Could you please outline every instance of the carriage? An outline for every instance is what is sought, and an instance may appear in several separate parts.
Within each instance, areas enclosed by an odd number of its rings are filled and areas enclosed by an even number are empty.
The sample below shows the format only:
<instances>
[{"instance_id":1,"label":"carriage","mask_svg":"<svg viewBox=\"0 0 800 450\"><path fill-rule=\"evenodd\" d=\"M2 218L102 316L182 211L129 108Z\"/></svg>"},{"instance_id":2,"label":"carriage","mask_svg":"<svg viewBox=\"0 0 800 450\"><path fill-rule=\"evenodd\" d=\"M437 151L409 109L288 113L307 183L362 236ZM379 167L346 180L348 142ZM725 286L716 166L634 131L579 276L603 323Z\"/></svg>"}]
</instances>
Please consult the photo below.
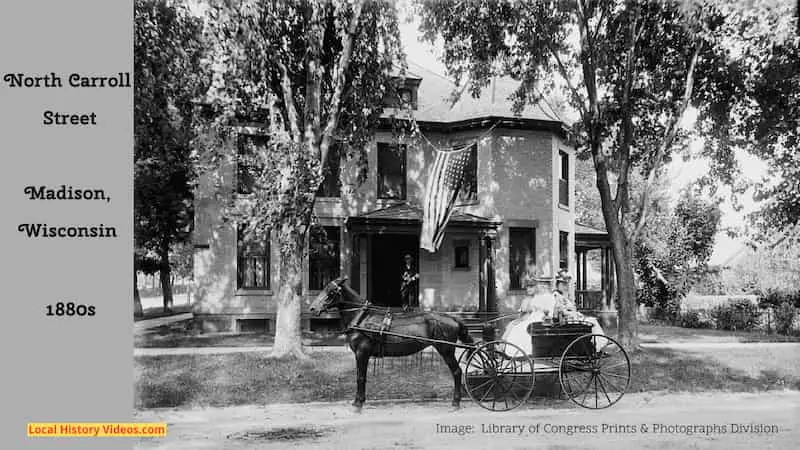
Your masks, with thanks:
<instances>
[{"instance_id":1,"label":"carriage","mask_svg":"<svg viewBox=\"0 0 800 450\"><path fill-rule=\"evenodd\" d=\"M525 403L533 392L536 375L552 374L557 377L563 395L579 406L590 409L600 409L609 407L621 399L630 383L630 361L624 349L612 338L591 332L592 324L580 321L573 321L565 323L533 322L528 327L528 333L531 337L531 353L527 352L515 344L500 340L465 347L460 364L462 368L464 388L472 400L482 407L494 411L505 411L513 409Z\"/></svg>"},{"instance_id":2,"label":"carriage","mask_svg":"<svg viewBox=\"0 0 800 450\"><path fill-rule=\"evenodd\" d=\"M446 314L430 312L402 314L395 320L401 324L393 328L391 311L371 305L346 285L347 277L341 277L327 285L309 309L316 312L338 307L347 332L349 344L355 355L357 368L357 394L353 404L359 411L364 402L368 359L412 355L431 345L439 352L452 372L454 380L453 406L458 407L463 389L481 407L494 411L509 411L526 403L532 394L537 375L556 375L563 395L579 406L590 409L607 408L621 399L629 385L631 374L629 357L619 343L609 336L592 333L592 324L583 321L533 322L526 328L531 339L531 350L527 351L508 341L474 342L462 322ZM495 319L483 324L485 330L492 331L499 321ZM461 350L460 357L456 357L456 348Z\"/></svg>"}]
</instances>

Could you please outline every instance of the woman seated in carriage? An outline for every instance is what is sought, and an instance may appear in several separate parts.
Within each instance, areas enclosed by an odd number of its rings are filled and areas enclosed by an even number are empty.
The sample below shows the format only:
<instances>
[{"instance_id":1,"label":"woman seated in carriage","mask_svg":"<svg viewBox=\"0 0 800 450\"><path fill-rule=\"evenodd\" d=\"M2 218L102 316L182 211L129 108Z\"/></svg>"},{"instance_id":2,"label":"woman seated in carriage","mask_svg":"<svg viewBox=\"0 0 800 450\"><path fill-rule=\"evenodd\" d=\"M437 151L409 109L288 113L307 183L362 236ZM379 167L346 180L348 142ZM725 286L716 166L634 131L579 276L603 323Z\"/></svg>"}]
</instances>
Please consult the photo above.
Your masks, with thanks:
<instances>
[{"instance_id":1,"label":"woman seated in carriage","mask_svg":"<svg viewBox=\"0 0 800 450\"><path fill-rule=\"evenodd\" d=\"M569 322L582 321L592 324L592 334L604 334L602 328L596 318L578 312L575 304L566 294L569 285L570 275L565 271L560 271L556 279L556 290L550 293L544 287L537 287L533 296L527 296L523 301L520 308L520 317L508 324L503 335L502 339L519 347L528 354L532 354L532 341L527 329L531 323L550 320L550 313L561 322Z\"/></svg>"}]
</instances>

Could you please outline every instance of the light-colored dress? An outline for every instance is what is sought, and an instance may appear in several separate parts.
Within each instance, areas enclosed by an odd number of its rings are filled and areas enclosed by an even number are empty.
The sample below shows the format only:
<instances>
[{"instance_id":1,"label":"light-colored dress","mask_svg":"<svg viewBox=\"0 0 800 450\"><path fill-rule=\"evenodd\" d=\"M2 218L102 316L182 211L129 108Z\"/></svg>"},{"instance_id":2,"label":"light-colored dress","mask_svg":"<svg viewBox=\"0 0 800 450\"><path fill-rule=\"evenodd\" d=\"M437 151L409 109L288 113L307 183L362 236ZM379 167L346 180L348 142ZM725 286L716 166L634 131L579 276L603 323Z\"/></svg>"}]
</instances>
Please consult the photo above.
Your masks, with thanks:
<instances>
[{"instance_id":1,"label":"light-colored dress","mask_svg":"<svg viewBox=\"0 0 800 450\"><path fill-rule=\"evenodd\" d=\"M532 354L532 344L531 337L527 330L529 325L534 322L541 322L546 316L545 312L549 313L553 307L553 296L546 294L537 294L524 299L520 308L520 312L521 316L508 324L503 334L502 339L519 347L528 355Z\"/></svg>"},{"instance_id":2,"label":"light-colored dress","mask_svg":"<svg viewBox=\"0 0 800 450\"><path fill-rule=\"evenodd\" d=\"M502 339L519 347L528 355L532 354L532 339L528 331L528 326L534 322L542 322L551 311L556 318L559 312L563 312L566 320L582 320L592 324L592 334L604 334L602 328L596 318L584 315L577 311L575 304L556 290L553 294L543 293L537 294L531 297L526 297L521 306L520 310L521 316L508 324L503 334ZM598 338L595 343L598 348L604 346L607 342L604 338Z\"/></svg>"}]
</instances>

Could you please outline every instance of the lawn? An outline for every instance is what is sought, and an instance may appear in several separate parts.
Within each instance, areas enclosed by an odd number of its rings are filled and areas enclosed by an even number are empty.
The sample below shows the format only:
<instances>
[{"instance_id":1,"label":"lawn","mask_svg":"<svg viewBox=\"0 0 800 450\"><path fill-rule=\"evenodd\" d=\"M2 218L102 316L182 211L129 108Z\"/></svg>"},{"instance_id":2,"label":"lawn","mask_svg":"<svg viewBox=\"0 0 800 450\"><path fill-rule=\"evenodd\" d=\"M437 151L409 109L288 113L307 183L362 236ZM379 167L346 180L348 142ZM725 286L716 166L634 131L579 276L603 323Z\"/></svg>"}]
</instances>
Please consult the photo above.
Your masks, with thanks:
<instances>
[{"instance_id":1,"label":"lawn","mask_svg":"<svg viewBox=\"0 0 800 450\"><path fill-rule=\"evenodd\" d=\"M304 363L272 360L259 353L243 353L216 355L151 356L135 358L136 408L218 406L351 400L355 391L355 373L353 355L340 351L315 352L312 360ZM719 390L723 391L748 392L787 388L800 389L800 377L796 372L797 351L793 345L792 350L751 347L709 351L681 351L662 349L645 349L632 356L632 378L629 392L659 391L690 392ZM390 360L376 376L371 365L368 377L367 400L384 399L434 400L448 402L451 396L452 382L449 372L437 357L432 365L430 360ZM552 379L537 376L537 394L551 397L547 404L569 404L553 399Z\"/></svg>"},{"instance_id":2,"label":"lawn","mask_svg":"<svg viewBox=\"0 0 800 450\"><path fill-rule=\"evenodd\" d=\"M272 345L274 336L264 333L212 333L204 334L192 328L192 319L187 319L136 333L134 346L138 348L201 347L247 347ZM737 332L717 330L683 328L674 326L651 324L640 324L639 329L642 342L656 343L675 342L780 342L788 341L800 342L800 336L784 336L759 332ZM304 336L304 345L341 345L345 342L343 336L333 332L307 332ZM604 330L609 336L616 337L616 330L612 328ZM476 334L475 339L481 339Z\"/></svg>"}]
</instances>

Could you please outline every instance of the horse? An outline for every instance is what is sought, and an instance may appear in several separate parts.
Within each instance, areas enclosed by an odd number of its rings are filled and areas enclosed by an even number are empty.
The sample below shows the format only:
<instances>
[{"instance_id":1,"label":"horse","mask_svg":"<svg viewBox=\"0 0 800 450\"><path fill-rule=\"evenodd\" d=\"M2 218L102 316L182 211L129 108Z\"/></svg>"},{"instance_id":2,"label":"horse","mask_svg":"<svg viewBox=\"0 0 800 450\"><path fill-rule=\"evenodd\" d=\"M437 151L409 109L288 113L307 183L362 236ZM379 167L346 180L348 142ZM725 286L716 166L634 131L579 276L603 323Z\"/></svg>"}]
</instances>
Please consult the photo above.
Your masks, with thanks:
<instances>
[{"instance_id":1,"label":"horse","mask_svg":"<svg viewBox=\"0 0 800 450\"><path fill-rule=\"evenodd\" d=\"M460 340L465 346L474 344L464 323L456 318L445 314L433 312L408 312L392 314L390 326L387 322L388 308L372 306L347 284L347 276L342 276L328 283L309 307L309 311L313 314L318 315L327 310L338 308L349 346L355 356L357 372L357 389L353 405L355 412L360 412L365 400L366 381L369 361L370 357L398 357L412 355L430 346L434 347L443 359L451 372L454 384L452 406L454 410L460 408L462 371L455 356L455 346L444 342L455 343ZM354 326L376 330L374 332L351 328ZM388 324L390 327L386 335L381 332ZM402 334L409 337L396 336L390 333Z\"/></svg>"}]
</instances>

